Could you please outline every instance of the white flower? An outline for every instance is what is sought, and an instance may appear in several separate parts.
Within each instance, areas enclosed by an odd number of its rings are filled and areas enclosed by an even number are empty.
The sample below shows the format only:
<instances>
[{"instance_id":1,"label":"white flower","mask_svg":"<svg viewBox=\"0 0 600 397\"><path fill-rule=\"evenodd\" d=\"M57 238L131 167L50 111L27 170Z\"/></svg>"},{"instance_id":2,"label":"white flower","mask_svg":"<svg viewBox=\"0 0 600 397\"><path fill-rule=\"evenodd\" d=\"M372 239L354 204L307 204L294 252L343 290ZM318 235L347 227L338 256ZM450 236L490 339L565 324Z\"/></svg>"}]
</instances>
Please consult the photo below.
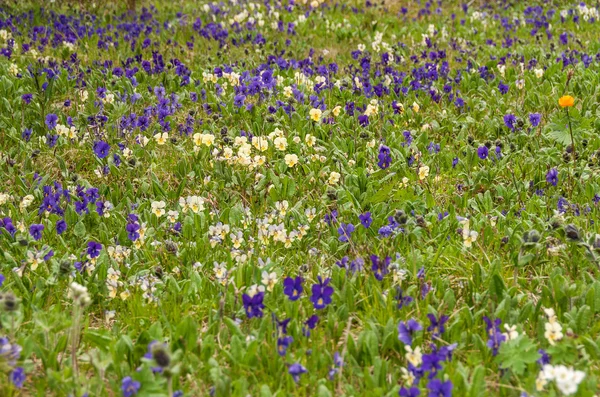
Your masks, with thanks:
<instances>
[{"instance_id":1,"label":"white flower","mask_svg":"<svg viewBox=\"0 0 600 397\"><path fill-rule=\"evenodd\" d=\"M534 69L535 76L539 79L543 77L544 73L544 70L541 68L538 68Z\"/></svg>"},{"instance_id":2,"label":"white flower","mask_svg":"<svg viewBox=\"0 0 600 397\"><path fill-rule=\"evenodd\" d=\"M341 176L340 173L334 171L332 172L331 172L328 180L328 184L330 185L334 185L338 183L340 179Z\"/></svg>"},{"instance_id":3,"label":"white flower","mask_svg":"<svg viewBox=\"0 0 600 397\"><path fill-rule=\"evenodd\" d=\"M168 139L169 137L168 133L166 132L162 132L164 133L158 133L154 135L154 137L158 145L164 145Z\"/></svg>"},{"instance_id":4,"label":"white flower","mask_svg":"<svg viewBox=\"0 0 600 397\"><path fill-rule=\"evenodd\" d=\"M417 347L413 350L410 345L405 345L406 354L405 355L406 358L409 363L416 367L420 366L422 362L422 357L421 348Z\"/></svg>"},{"instance_id":5,"label":"white flower","mask_svg":"<svg viewBox=\"0 0 600 397\"><path fill-rule=\"evenodd\" d=\"M160 217L165 214L165 207L166 205L164 201L155 201L151 203L152 212L158 217Z\"/></svg>"},{"instance_id":6,"label":"white flower","mask_svg":"<svg viewBox=\"0 0 600 397\"><path fill-rule=\"evenodd\" d=\"M319 121L322 115L322 111L321 110L317 108L314 108L310 110L309 113L311 119L316 122Z\"/></svg>"},{"instance_id":7,"label":"white flower","mask_svg":"<svg viewBox=\"0 0 600 397\"><path fill-rule=\"evenodd\" d=\"M426 165L424 165L420 167L418 171L419 179L422 180L426 179L429 174L429 167Z\"/></svg>"},{"instance_id":8,"label":"white flower","mask_svg":"<svg viewBox=\"0 0 600 397\"><path fill-rule=\"evenodd\" d=\"M277 282L277 274L274 272L269 273L263 270L262 275L262 282L266 287L266 289L270 292L272 291Z\"/></svg>"},{"instance_id":9,"label":"white flower","mask_svg":"<svg viewBox=\"0 0 600 397\"><path fill-rule=\"evenodd\" d=\"M516 339L519 335L517 331L516 330L516 325L513 325L511 326L507 324L504 324L504 327L507 332L502 334L506 337L506 338L508 341Z\"/></svg>"}]
</instances>

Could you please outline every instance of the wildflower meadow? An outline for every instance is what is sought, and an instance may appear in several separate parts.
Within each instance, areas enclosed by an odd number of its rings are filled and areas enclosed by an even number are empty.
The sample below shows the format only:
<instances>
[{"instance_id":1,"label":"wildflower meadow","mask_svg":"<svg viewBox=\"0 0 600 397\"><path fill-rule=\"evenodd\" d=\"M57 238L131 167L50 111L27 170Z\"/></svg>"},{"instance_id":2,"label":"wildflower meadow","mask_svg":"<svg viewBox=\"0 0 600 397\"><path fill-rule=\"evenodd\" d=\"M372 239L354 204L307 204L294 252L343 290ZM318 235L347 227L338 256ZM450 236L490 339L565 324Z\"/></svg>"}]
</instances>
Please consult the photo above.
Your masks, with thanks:
<instances>
[{"instance_id":1,"label":"wildflower meadow","mask_svg":"<svg viewBox=\"0 0 600 397\"><path fill-rule=\"evenodd\" d=\"M599 396L600 380L600 4L596 1L331 0L13 1L0 2L0 396L138 397L245 396L430 396Z\"/></svg>"}]
</instances>

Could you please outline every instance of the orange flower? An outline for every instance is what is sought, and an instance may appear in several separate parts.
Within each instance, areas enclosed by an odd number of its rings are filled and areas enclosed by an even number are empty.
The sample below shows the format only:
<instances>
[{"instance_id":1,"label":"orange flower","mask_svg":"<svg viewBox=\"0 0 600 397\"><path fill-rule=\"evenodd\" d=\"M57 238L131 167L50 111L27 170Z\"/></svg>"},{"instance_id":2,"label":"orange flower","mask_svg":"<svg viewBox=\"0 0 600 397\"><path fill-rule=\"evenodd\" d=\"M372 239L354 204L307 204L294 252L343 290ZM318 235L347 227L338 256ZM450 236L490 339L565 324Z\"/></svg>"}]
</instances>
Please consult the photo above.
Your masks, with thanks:
<instances>
[{"instance_id":1,"label":"orange flower","mask_svg":"<svg viewBox=\"0 0 600 397\"><path fill-rule=\"evenodd\" d=\"M572 107L574 104L574 99L573 97L569 95L565 95L560 98L558 102L561 107L563 108L568 107Z\"/></svg>"}]
</instances>

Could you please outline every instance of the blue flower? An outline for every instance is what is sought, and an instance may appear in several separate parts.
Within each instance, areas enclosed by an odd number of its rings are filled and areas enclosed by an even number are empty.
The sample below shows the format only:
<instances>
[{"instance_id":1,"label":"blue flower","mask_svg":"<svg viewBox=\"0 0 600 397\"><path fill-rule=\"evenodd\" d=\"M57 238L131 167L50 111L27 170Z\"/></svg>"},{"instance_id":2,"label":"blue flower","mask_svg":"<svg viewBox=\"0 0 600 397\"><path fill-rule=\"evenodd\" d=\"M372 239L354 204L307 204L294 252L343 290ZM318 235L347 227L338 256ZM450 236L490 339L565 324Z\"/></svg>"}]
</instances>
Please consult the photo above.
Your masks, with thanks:
<instances>
[{"instance_id":1,"label":"blue flower","mask_svg":"<svg viewBox=\"0 0 600 397\"><path fill-rule=\"evenodd\" d=\"M427 331L433 331L434 335L438 336L444 333L445 331L445 323L448 321L449 317L445 315L441 315L439 319L439 321L434 314L429 313L427 316L429 319L431 324L430 325L427 329Z\"/></svg>"},{"instance_id":2,"label":"blue flower","mask_svg":"<svg viewBox=\"0 0 600 397\"><path fill-rule=\"evenodd\" d=\"M298 276L294 279L288 276L284 281L284 288L283 292L291 301L295 301L299 299L303 291L302 283L303 281L302 277Z\"/></svg>"},{"instance_id":3,"label":"blue flower","mask_svg":"<svg viewBox=\"0 0 600 397\"><path fill-rule=\"evenodd\" d=\"M30 235L32 236L35 241L40 240L42 236L42 232L44 229L44 225L40 224L34 224L30 226L29 231Z\"/></svg>"},{"instance_id":4,"label":"blue flower","mask_svg":"<svg viewBox=\"0 0 600 397\"><path fill-rule=\"evenodd\" d=\"M93 241L89 241L88 243L87 249L87 253L91 259L95 258L99 256L102 249L102 245L99 243Z\"/></svg>"},{"instance_id":5,"label":"blue flower","mask_svg":"<svg viewBox=\"0 0 600 397\"><path fill-rule=\"evenodd\" d=\"M61 235L67 228L67 224L65 220L63 219L61 219L56 222L56 230L57 234Z\"/></svg>"},{"instance_id":6,"label":"blue flower","mask_svg":"<svg viewBox=\"0 0 600 397\"><path fill-rule=\"evenodd\" d=\"M349 223L350 224L341 223L340 227L338 229L338 234L340 235L338 239L342 242L348 242L350 236L355 229L354 225Z\"/></svg>"},{"instance_id":7,"label":"blue flower","mask_svg":"<svg viewBox=\"0 0 600 397\"><path fill-rule=\"evenodd\" d=\"M376 280L382 281L385 275L389 273L388 267L391 262L391 258L388 256L383 260L379 258L379 257L375 255L371 255L370 257L372 264L372 269L374 272Z\"/></svg>"},{"instance_id":8,"label":"blue flower","mask_svg":"<svg viewBox=\"0 0 600 397\"><path fill-rule=\"evenodd\" d=\"M516 121L517 121L515 116L511 114L508 114L504 116L504 124L510 129L514 131L515 129L515 125Z\"/></svg>"},{"instance_id":9,"label":"blue flower","mask_svg":"<svg viewBox=\"0 0 600 397\"><path fill-rule=\"evenodd\" d=\"M412 336L418 331L422 331L422 327L415 319L411 319L406 322L401 321L398 325L398 330L399 334L398 339L407 345L412 345Z\"/></svg>"},{"instance_id":10,"label":"blue flower","mask_svg":"<svg viewBox=\"0 0 600 397\"><path fill-rule=\"evenodd\" d=\"M453 385L451 381L442 382L441 380L437 379L432 379L427 385L429 392L429 397L452 397L452 391Z\"/></svg>"},{"instance_id":11,"label":"blue flower","mask_svg":"<svg viewBox=\"0 0 600 397\"><path fill-rule=\"evenodd\" d=\"M245 311L249 319L250 318L256 317L260 318L263 316L263 312L264 306L263 302L264 296L264 292L260 292L255 294L255 295L251 297L247 294L243 294L242 299Z\"/></svg>"},{"instance_id":12,"label":"blue flower","mask_svg":"<svg viewBox=\"0 0 600 397\"><path fill-rule=\"evenodd\" d=\"M305 367L298 363L294 363L294 364L289 365L288 372L293 378L296 383L298 383L300 378L301 373L302 374L307 373L307 371Z\"/></svg>"},{"instance_id":13,"label":"blue flower","mask_svg":"<svg viewBox=\"0 0 600 397\"><path fill-rule=\"evenodd\" d=\"M51 113L47 115L45 119L45 123L48 129L51 130L55 128L57 124L58 120L58 116L55 114Z\"/></svg>"},{"instance_id":14,"label":"blue flower","mask_svg":"<svg viewBox=\"0 0 600 397\"><path fill-rule=\"evenodd\" d=\"M331 296L332 296L334 291L332 287L328 285L330 281L330 278L326 278L325 280L322 280L321 276L318 276L319 283L312 286L312 294L310 299L313 304L314 308L318 310L323 309L332 302Z\"/></svg>"},{"instance_id":15,"label":"blue flower","mask_svg":"<svg viewBox=\"0 0 600 397\"><path fill-rule=\"evenodd\" d=\"M378 160L378 165L381 169L385 169L389 167L392 161L390 148L384 145L381 145L379 149Z\"/></svg>"},{"instance_id":16,"label":"blue flower","mask_svg":"<svg viewBox=\"0 0 600 397\"><path fill-rule=\"evenodd\" d=\"M287 349L292 342L293 342L293 338L290 336L284 336L286 337L282 337L278 338L277 343L278 354L281 356L285 356L287 352Z\"/></svg>"},{"instance_id":17,"label":"blue flower","mask_svg":"<svg viewBox=\"0 0 600 397\"><path fill-rule=\"evenodd\" d=\"M483 160L484 160L488 157L489 151L488 147L484 145L482 146L480 146L477 150L478 157Z\"/></svg>"},{"instance_id":18,"label":"blue flower","mask_svg":"<svg viewBox=\"0 0 600 397\"><path fill-rule=\"evenodd\" d=\"M137 394L141 386L141 383L132 379L132 378L128 376L124 378L123 377L122 382L121 388L124 397L131 397Z\"/></svg>"},{"instance_id":19,"label":"blue flower","mask_svg":"<svg viewBox=\"0 0 600 397\"><path fill-rule=\"evenodd\" d=\"M16 386L14 387L21 388L26 378L26 377L24 369L21 367L17 367L11 372L10 377L11 382Z\"/></svg>"},{"instance_id":20,"label":"blue flower","mask_svg":"<svg viewBox=\"0 0 600 397\"><path fill-rule=\"evenodd\" d=\"M549 170L546 175L546 181L552 185L555 186L557 186L558 180L558 172L556 168L553 168Z\"/></svg>"},{"instance_id":21,"label":"blue flower","mask_svg":"<svg viewBox=\"0 0 600 397\"><path fill-rule=\"evenodd\" d=\"M538 113L533 113L529 115L529 120L531 124L533 127L537 127L540 124L541 120L541 115Z\"/></svg>"},{"instance_id":22,"label":"blue flower","mask_svg":"<svg viewBox=\"0 0 600 397\"><path fill-rule=\"evenodd\" d=\"M416 387L412 387L408 388L402 387L399 391L399 396L402 397L418 397L420 394L420 390Z\"/></svg>"},{"instance_id":23,"label":"blue flower","mask_svg":"<svg viewBox=\"0 0 600 397\"><path fill-rule=\"evenodd\" d=\"M110 150L110 146L109 144L105 142L100 140L101 141L96 141L93 146L93 150L96 155L97 156L102 159L108 156Z\"/></svg>"},{"instance_id":24,"label":"blue flower","mask_svg":"<svg viewBox=\"0 0 600 397\"><path fill-rule=\"evenodd\" d=\"M366 213L359 215L359 219L363 227L368 228L369 228L372 223L372 221L371 212L366 212Z\"/></svg>"}]
</instances>

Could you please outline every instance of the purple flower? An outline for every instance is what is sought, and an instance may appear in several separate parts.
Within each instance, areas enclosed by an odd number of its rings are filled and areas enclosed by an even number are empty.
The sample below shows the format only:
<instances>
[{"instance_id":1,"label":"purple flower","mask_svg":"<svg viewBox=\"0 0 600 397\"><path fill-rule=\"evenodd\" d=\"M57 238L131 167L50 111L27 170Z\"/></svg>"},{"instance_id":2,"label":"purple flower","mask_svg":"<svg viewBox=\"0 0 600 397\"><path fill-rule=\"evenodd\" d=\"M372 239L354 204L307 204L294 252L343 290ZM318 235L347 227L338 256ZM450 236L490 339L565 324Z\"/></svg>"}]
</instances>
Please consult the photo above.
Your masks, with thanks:
<instances>
[{"instance_id":1,"label":"purple flower","mask_svg":"<svg viewBox=\"0 0 600 397\"><path fill-rule=\"evenodd\" d=\"M429 397L452 397L452 391L453 385L451 381L442 382L441 380L437 379L432 379L427 385L429 392Z\"/></svg>"},{"instance_id":2,"label":"purple flower","mask_svg":"<svg viewBox=\"0 0 600 397\"><path fill-rule=\"evenodd\" d=\"M21 388L26 378L26 377L24 369L21 367L17 367L11 372L10 377L11 382L16 386L14 387Z\"/></svg>"},{"instance_id":3,"label":"purple flower","mask_svg":"<svg viewBox=\"0 0 600 397\"><path fill-rule=\"evenodd\" d=\"M302 374L307 373L307 371L305 367L298 363L294 363L294 364L289 365L288 372L293 378L296 383L298 383L300 378L301 373Z\"/></svg>"},{"instance_id":4,"label":"purple flower","mask_svg":"<svg viewBox=\"0 0 600 397\"><path fill-rule=\"evenodd\" d=\"M388 255L382 261L379 257L375 255L371 255L370 257L372 264L372 269L377 280L382 281L385 275L389 274L389 264L391 263L391 259Z\"/></svg>"},{"instance_id":5,"label":"purple flower","mask_svg":"<svg viewBox=\"0 0 600 397\"><path fill-rule=\"evenodd\" d=\"M238 107L239 108L243 106L246 98L244 95L240 94L239 94L234 97L234 106Z\"/></svg>"},{"instance_id":6,"label":"purple flower","mask_svg":"<svg viewBox=\"0 0 600 397\"><path fill-rule=\"evenodd\" d=\"M30 104L33 96L32 95L32 94L27 93L29 94L23 94L21 98L26 104Z\"/></svg>"},{"instance_id":7,"label":"purple flower","mask_svg":"<svg viewBox=\"0 0 600 397\"><path fill-rule=\"evenodd\" d=\"M108 156L110 148L109 144L105 142L100 140L101 141L96 141L93 146L93 150L97 157L101 158L102 159Z\"/></svg>"},{"instance_id":8,"label":"purple flower","mask_svg":"<svg viewBox=\"0 0 600 397\"><path fill-rule=\"evenodd\" d=\"M504 124L510 129L514 131L515 129L515 125L516 121L517 121L515 116L511 114L506 114L504 117Z\"/></svg>"},{"instance_id":9,"label":"purple flower","mask_svg":"<svg viewBox=\"0 0 600 397\"><path fill-rule=\"evenodd\" d=\"M533 127L537 127L540 124L541 120L541 115L538 113L533 113L529 115L529 120L531 124Z\"/></svg>"},{"instance_id":10,"label":"purple flower","mask_svg":"<svg viewBox=\"0 0 600 397\"><path fill-rule=\"evenodd\" d=\"M57 124L58 120L58 116L55 114L51 113L47 115L45 119L45 123L48 129L51 130L55 128Z\"/></svg>"},{"instance_id":11,"label":"purple flower","mask_svg":"<svg viewBox=\"0 0 600 397\"><path fill-rule=\"evenodd\" d=\"M483 160L484 160L488 157L489 151L488 147L484 145L482 146L480 146L477 150L478 157Z\"/></svg>"},{"instance_id":12,"label":"purple flower","mask_svg":"<svg viewBox=\"0 0 600 397\"><path fill-rule=\"evenodd\" d=\"M503 95L509 92L509 86L501 82L500 82L498 86L498 88L501 94Z\"/></svg>"},{"instance_id":13,"label":"purple flower","mask_svg":"<svg viewBox=\"0 0 600 397\"><path fill-rule=\"evenodd\" d=\"M359 215L359 219L363 227L368 228L369 228L372 223L372 219L371 214L370 212L366 212L366 213Z\"/></svg>"},{"instance_id":14,"label":"purple flower","mask_svg":"<svg viewBox=\"0 0 600 397\"><path fill-rule=\"evenodd\" d=\"M553 168L549 170L546 175L546 181L552 185L555 186L557 186L558 180L558 172L556 168Z\"/></svg>"},{"instance_id":15,"label":"purple flower","mask_svg":"<svg viewBox=\"0 0 600 397\"><path fill-rule=\"evenodd\" d=\"M1 288L5 280L5 276L2 274L0 274L0 286Z\"/></svg>"},{"instance_id":16,"label":"purple flower","mask_svg":"<svg viewBox=\"0 0 600 397\"><path fill-rule=\"evenodd\" d=\"M339 236L338 240L342 242L348 242L349 239L352 233L355 229L354 225L349 223L350 224L341 223L341 224L337 231L340 236Z\"/></svg>"},{"instance_id":17,"label":"purple flower","mask_svg":"<svg viewBox=\"0 0 600 397\"><path fill-rule=\"evenodd\" d=\"M128 238L132 241L136 241L140 236L139 232L140 226L138 223L134 222L128 222L126 229L128 236Z\"/></svg>"},{"instance_id":18,"label":"purple flower","mask_svg":"<svg viewBox=\"0 0 600 397\"><path fill-rule=\"evenodd\" d=\"M408 305L413 302L413 298L409 296L404 296L403 291L400 287L397 287L395 298L398 303L397 304L397 308L400 309L405 306Z\"/></svg>"},{"instance_id":19,"label":"purple flower","mask_svg":"<svg viewBox=\"0 0 600 397\"><path fill-rule=\"evenodd\" d=\"M284 281L284 294L288 296L291 301L295 301L299 299L303 291L302 283L303 281L302 277L298 276L294 279L288 276Z\"/></svg>"},{"instance_id":20,"label":"purple flower","mask_svg":"<svg viewBox=\"0 0 600 397\"><path fill-rule=\"evenodd\" d=\"M408 389L404 387L402 387L399 391L399 396L402 397L418 397L420 394L420 390L416 387L411 387Z\"/></svg>"},{"instance_id":21,"label":"purple flower","mask_svg":"<svg viewBox=\"0 0 600 397\"><path fill-rule=\"evenodd\" d=\"M42 235L42 231L44 230L44 225L40 224L34 224L30 226L29 231L30 235L34 238L33 239L37 241L41 239Z\"/></svg>"},{"instance_id":22,"label":"purple flower","mask_svg":"<svg viewBox=\"0 0 600 397\"><path fill-rule=\"evenodd\" d=\"M427 329L427 331L434 331L434 335L438 336L444 333L445 331L445 323L448 321L449 317L445 315L441 315L439 319L439 322L435 315L430 313L426 316L428 317L430 321L430 325Z\"/></svg>"},{"instance_id":23,"label":"purple flower","mask_svg":"<svg viewBox=\"0 0 600 397\"><path fill-rule=\"evenodd\" d=\"M368 116L363 114L363 115L358 116L358 121L360 126L365 127L369 125L369 118Z\"/></svg>"},{"instance_id":24,"label":"purple flower","mask_svg":"<svg viewBox=\"0 0 600 397\"><path fill-rule=\"evenodd\" d=\"M389 167L392 161L390 148L384 145L381 145L379 149L378 160L378 165L381 169L385 169Z\"/></svg>"},{"instance_id":25,"label":"purple flower","mask_svg":"<svg viewBox=\"0 0 600 397\"><path fill-rule=\"evenodd\" d=\"M99 256L102 249L102 245L99 243L93 241L89 241L91 242L88 242L87 251L88 256L93 259Z\"/></svg>"},{"instance_id":26,"label":"purple flower","mask_svg":"<svg viewBox=\"0 0 600 397\"><path fill-rule=\"evenodd\" d=\"M141 383L132 379L132 378L128 376L124 378L123 377L122 382L121 388L124 397L131 397L137 394L141 386Z\"/></svg>"},{"instance_id":27,"label":"purple flower","mask_svg":"<svg viewBox=\"0 0 600 397\"><path fill-rule=\"evenodd\" d=\"M22 133L22 139L26 141L27 143L30 139L32 134L32 129L25 128Z\"/></svg>"},{"instance_id":28,"label":"purple flower","mask_svg":"<svg viewBox=\"0 0 600 397\"><path fill-rule=\"evenodd\" d=\"M304 323L307 327L303 327L303 333L306 337L310 336L310 330L315 329L319 321L319 317L317 315L313 315Z\"/></svg>"},{"instance_id":29,"label":"purple flower","mask_svg":"<svg viewBox=\"0 0 600 397\"><path fill-rule=\"evenodd\" d=\"M286 337L282 337L278 338L277 342L277 346L278 354L281 356L285 356L287 352L287 349L292 342L293 342L293 338L290 336L284 336Z\"/></svg>"},{"instance_id":30,"label":"purple flower","mask_svg":"<svg viewBox=\"0 0 600 397\"><path fill-rule=\"evenodd\" d=\"M506 336L502 333L500 328L501 320L498 318L493 321L486 316L483 317L486 324L486 329L488 336L487 346L492 350L493 357L498 354L498 350L502 342L506 341Z\"/></svg>"},{"instance_id":31,"label":"purple flower","mask_svg":"<svg viewBox=\"0 0 600 397\"><path fill-rule=\"evenodd\" d=\"M323 282L321 276L318 276L319 283L312 286L312 294L310 299L313 304L314 308L318 310L324 309L327 305L331 303L332 301L331 297L334 291L332 287L328 285L330 281L330 278L326 278Z\"/></svg>"},{"instance_id":32,"label":"purple flower","mask_svg":"<svg viewBox=\"0 0 600 397\"><path fill-rule=\"evenodd\" d=\"M56 222L56 230L57 234L61 235L67 228L67 224L65 220L63 219L61 219Z\"/></svg>"},{"instance_id":33,"label":"purple flower","mask_svg":"<svg viewBox=\"0 0 600 397\"><path fill-rule=\"evenodd\" d=\"M251 297L244 293L242 297L244 308L249 319L250 318L256 317L260 318L264 315L262 309L264 309L263 298L264 300L264 292L260 292Z\"/></svg>"},{"instance_id":34,"label":"purple flower","mask_svg":"<svg viewBox=\"0 0 600 397\"><path fill-rule=\"evenodd\" d=\"M411 319L406 322L401 321L398 325L398 332L399 334L398 339L407 345L412 345L412 336L418 331L422 331L422 327L415 319Z\"/></svg>"}]
</instances>

